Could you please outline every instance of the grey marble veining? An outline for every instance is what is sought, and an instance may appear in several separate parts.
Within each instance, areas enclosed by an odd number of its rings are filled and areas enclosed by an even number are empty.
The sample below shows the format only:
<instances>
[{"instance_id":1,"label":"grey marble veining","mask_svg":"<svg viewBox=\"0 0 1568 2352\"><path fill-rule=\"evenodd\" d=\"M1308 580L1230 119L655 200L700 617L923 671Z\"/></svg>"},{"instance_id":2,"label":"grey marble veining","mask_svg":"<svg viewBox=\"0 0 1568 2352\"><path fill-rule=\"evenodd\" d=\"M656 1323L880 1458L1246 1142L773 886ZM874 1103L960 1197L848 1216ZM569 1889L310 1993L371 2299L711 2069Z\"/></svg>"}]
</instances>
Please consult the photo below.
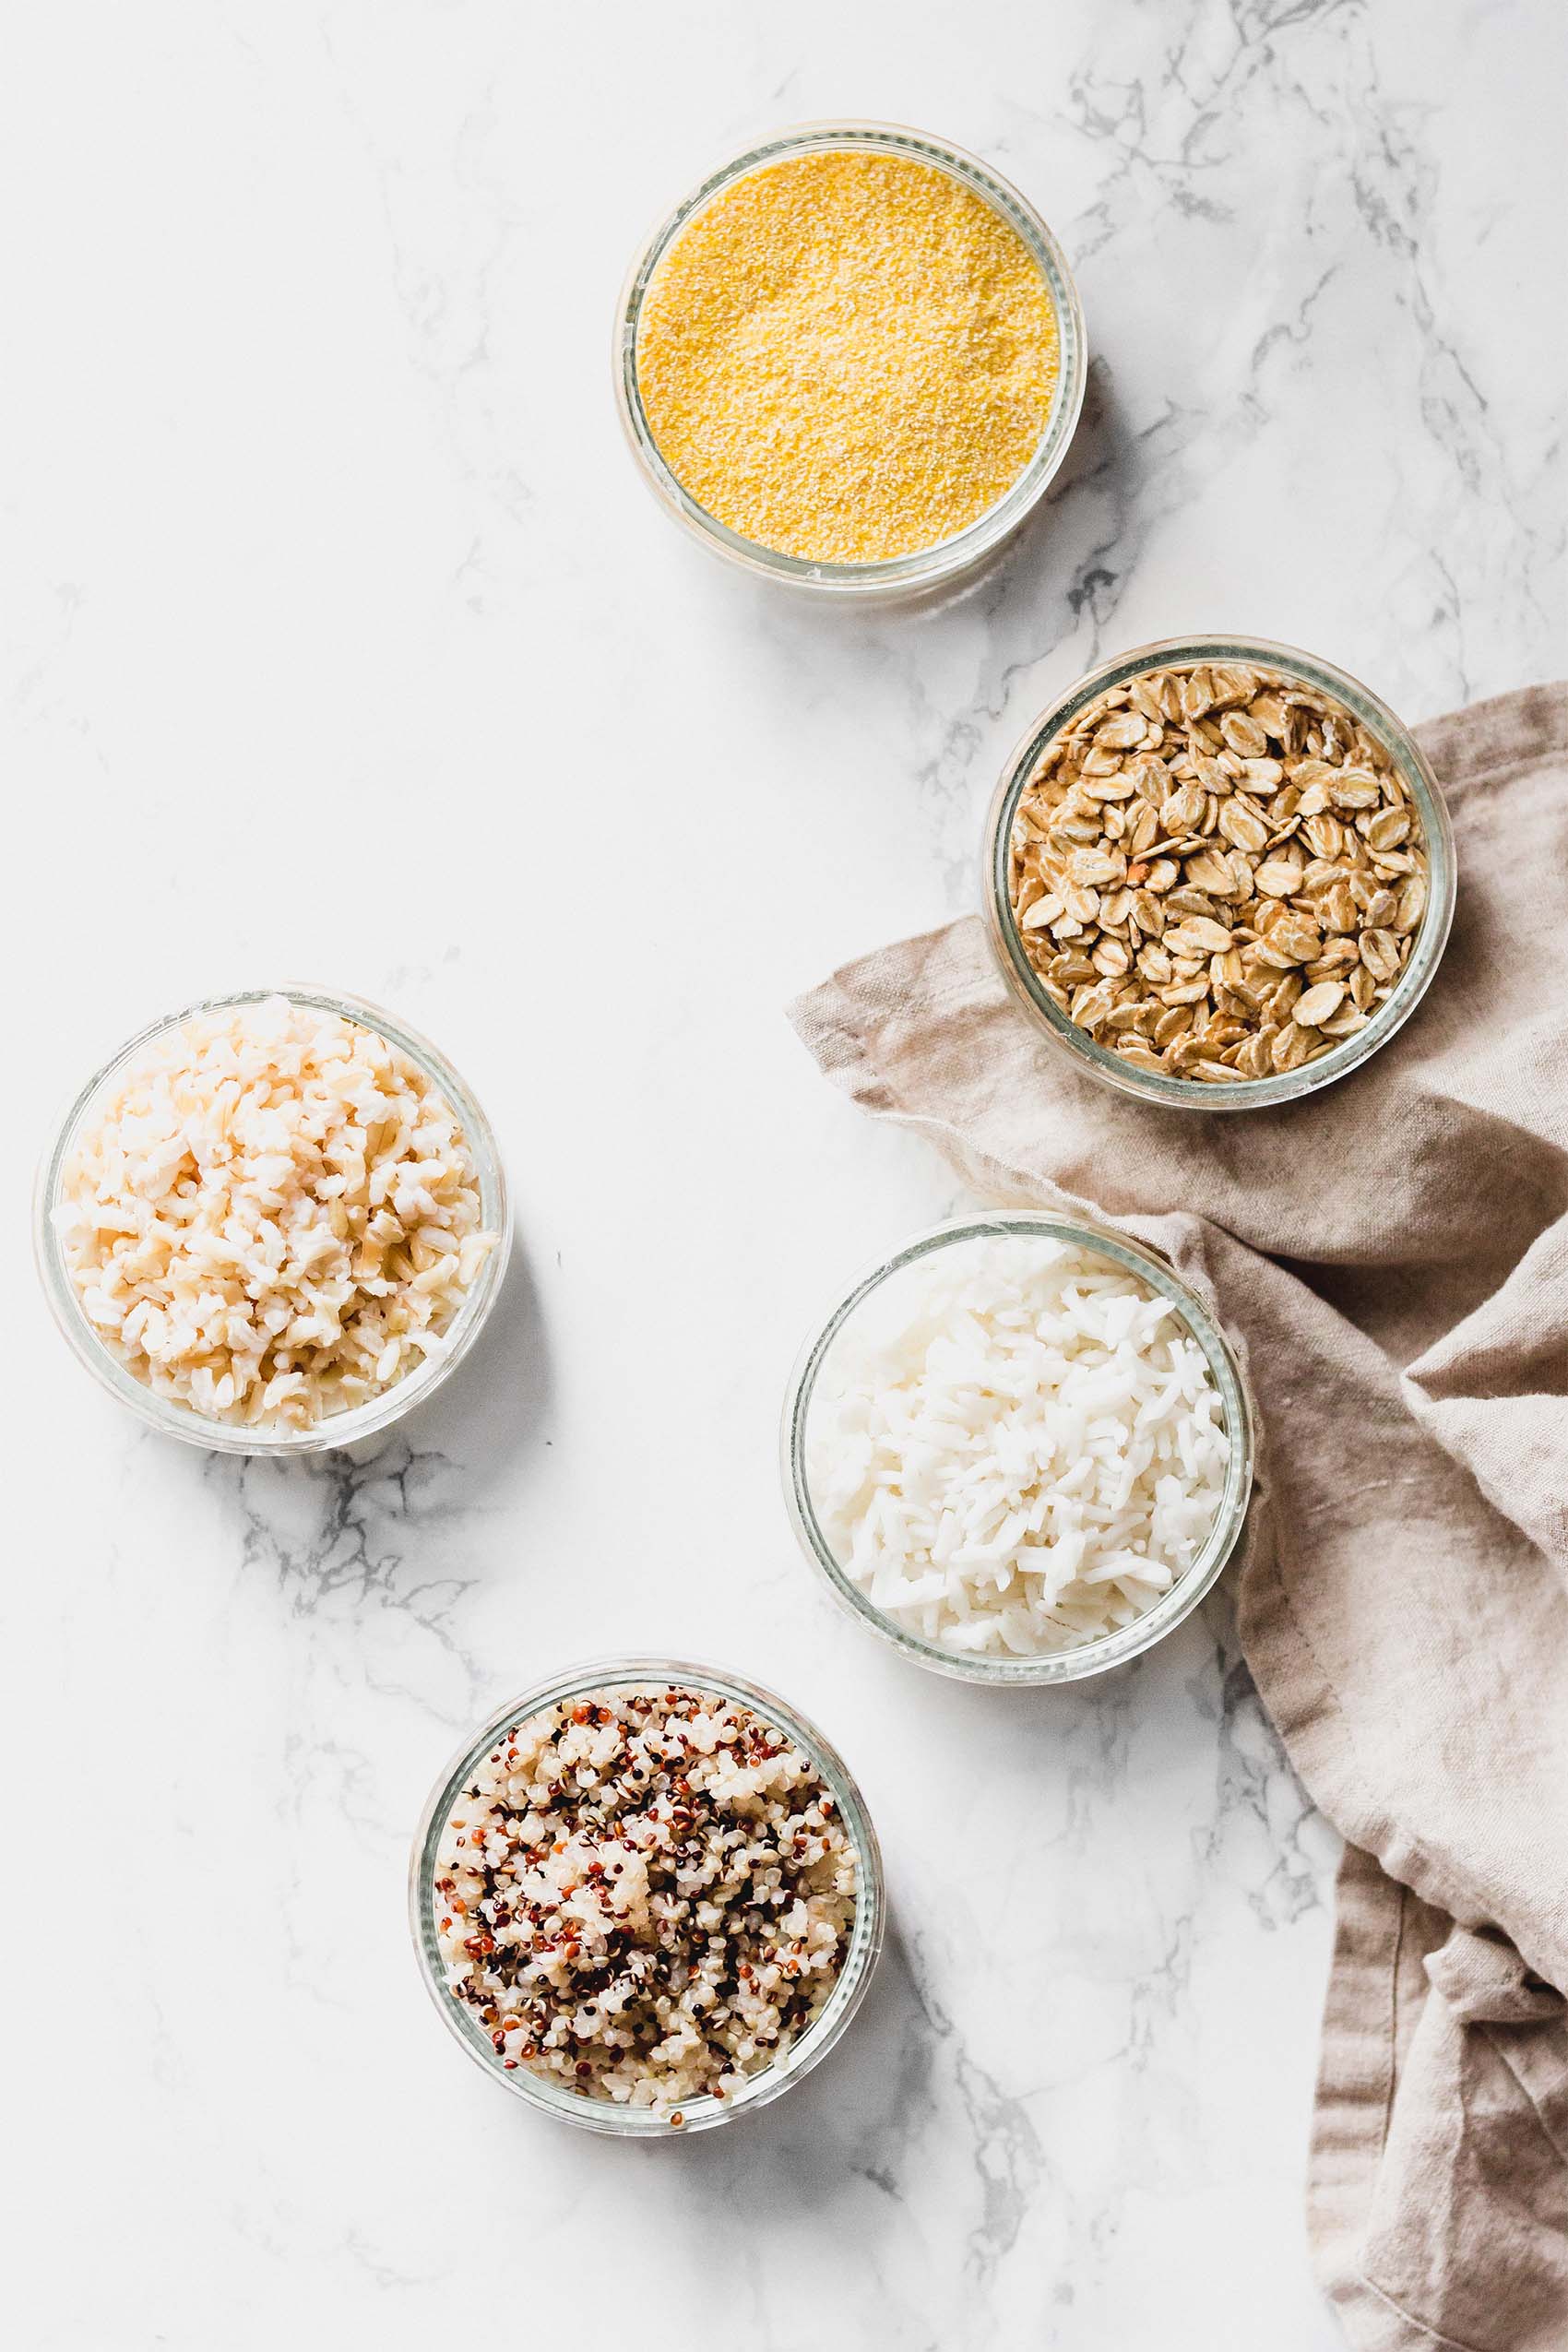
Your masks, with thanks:
<instances>
[{"instance_id":1,"label":"grey marble veining","mask_svg":"<svg viewBox=\"0 0 1568 2352\"><path fill-rule=\"evenodd\" d=\"M732 8L520 12L495 0L294 0L264 11L154 0L18 19L0 108L8 360L0 391L0 727L13 801L12 981L25 1135L6 1180L19 1237L29 1155L59 1097L137 1021L224 983L315 976L389 1001L449 1050L491 1109L517 1194L520 1255L486 1344L426 1413L357 1455L283 1467L206 1458L142 1435L70 1363L18 1253L8 1633L12 1790L67 1850L13 1872L15 2308L29 2352L259 2352L517 2333L675 2348L734 2337L771 2352L1332 2352L1299 2209L1336 1850L1258 1707L1223 1590L1159 1649L1104 1683L1006 1699L921 1676L837 1614L798 1562L777 1490L776 1420L792 1350L864 1256L956 1205L951 1176L909 1138L865 1127L811 1071L778 1007L838 961L972 902L981 814L1007 752L1045 701L1099 657L1182 629L1230 626L1313 647L1418 719L1562 668L1562 354L1552 329L1563 27L1545 0L1079 0ZM608 1650L707 1657L762 1675L824 1724L861 1776L885 1846L894 1928L876 1985L844 2047L789 2097L733 2130L657 2152L583 2140L517 2112L458 2057L427 2009L402 1918L409 1834L444 1759L481 1714L556 1662ZM667 529L619 445L607 363L614 291L650 221L724 151L784 120L857 111L924 125L993 160L1050 218L1079 275L1094 362L1082 430L1041 513L989 574L929 611L828 615L729 575ZM609 2276L616 2326L581 2319Z\"/></svg>"}]
</instances>

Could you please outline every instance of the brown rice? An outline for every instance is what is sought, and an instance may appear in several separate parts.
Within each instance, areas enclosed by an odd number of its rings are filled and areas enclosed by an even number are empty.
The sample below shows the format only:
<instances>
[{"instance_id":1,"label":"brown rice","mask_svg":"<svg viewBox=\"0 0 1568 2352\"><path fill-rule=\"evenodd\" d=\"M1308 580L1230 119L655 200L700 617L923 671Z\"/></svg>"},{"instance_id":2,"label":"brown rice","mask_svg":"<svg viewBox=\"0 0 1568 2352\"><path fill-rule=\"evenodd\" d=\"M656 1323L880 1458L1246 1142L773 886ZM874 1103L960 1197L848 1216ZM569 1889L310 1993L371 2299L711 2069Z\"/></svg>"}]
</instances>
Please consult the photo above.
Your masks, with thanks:
<instances>
[{"instance_id":1,"label":"brown rice","mask_svg":"<svg viewBox=\"0 0 1568 2352\"><path fill-rule=\"evenodd\" d=\"M160 1034L89 1116L65 1165L53 1216L67 1274L88 1321L105 1347L154 1392L217 1421L304 1428L369 1400L436 1351L495 1235L484 1230L479 1181L457 1113L412 1059L368 1027L325 1009L279 996L194 1015Z\"/></svg>"}]
</instances>

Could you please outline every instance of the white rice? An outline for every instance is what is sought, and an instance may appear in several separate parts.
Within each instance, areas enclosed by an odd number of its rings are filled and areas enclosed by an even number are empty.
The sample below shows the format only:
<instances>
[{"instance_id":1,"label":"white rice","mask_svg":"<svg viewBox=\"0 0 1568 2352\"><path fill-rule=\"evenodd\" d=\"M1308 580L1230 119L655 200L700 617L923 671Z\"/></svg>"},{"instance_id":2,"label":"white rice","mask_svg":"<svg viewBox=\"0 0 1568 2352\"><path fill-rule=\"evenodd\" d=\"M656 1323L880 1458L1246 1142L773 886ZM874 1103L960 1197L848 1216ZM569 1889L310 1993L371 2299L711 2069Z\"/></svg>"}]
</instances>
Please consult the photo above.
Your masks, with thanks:
<instances>
[{"instance_id":1,"label":"white rice","mask_svg":"<svg viewBox=\"0 0 1568 2352\"><path fill-rule=\"evenodd\" d=\"M160 1034L89 1116L65 1170L53 1216L67 1271L88 1320L105 1346L149 1389L217 1421L306 1427L377 1395L443 1348L445 1333L495 1237L483 1230L479 1181L455 1111L410 1058L367 1027L279 997L190 1018Z\"/></svg>"},{"instance_id":2,"label":"white rice","mask_svg":"<svg viewBox=\"0 0 1568 2352\"><path fill-rule=\"evenodd\" d=\"M1077 1647L1136 1621L1191 1568L1205 1546L1223 1494L1229 1449L1219 1396L1202 1349L1174 1309L1149 1287L1095 1251L1045 1240L1001 1236L935 1250L880 1286L837 1335L817 1381L807 1434L807 1477L817 1520L837 1560L874 1607L905 1631L958 1654L1025 1657Z\"/></svg>"}]
</instances>

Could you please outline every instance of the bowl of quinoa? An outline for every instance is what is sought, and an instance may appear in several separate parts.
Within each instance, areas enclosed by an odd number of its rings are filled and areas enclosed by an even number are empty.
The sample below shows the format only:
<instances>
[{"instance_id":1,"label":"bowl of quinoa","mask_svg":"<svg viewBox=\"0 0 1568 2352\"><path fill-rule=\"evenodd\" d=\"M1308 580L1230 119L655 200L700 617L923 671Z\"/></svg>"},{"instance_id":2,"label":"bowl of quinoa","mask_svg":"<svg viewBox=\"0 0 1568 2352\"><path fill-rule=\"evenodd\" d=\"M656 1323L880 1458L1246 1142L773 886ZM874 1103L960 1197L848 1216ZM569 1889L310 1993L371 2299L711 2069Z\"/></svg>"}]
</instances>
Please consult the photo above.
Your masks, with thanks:
<instances>
[{"instance_id":1,"label":"bowl of quinoa","mask_svg":"<svg viewBox=\"0 0 1568 2352\"><path fill-rule=\"evenodd\" d=\"M953 583L988 558L1035 507L1065 457L1085 398L1087 347L1081 306L1062 248L1019 191L974 157L921 132L885 123L830 121L784 129L711 172L659 224L630 270L617 318L613 365L622 425L646 480L668 513L713 551L757 575L841 597L900 597Z\"/></svg>"},{"instance_id":2,"label":"bowl of quinoa","mask_svg":"<svg viewBox=\"0 0 1568 2352\"><path fill-rule=\"evenodd\" d=\"M885 1905L878 1845L856 1782L825 1737L770 1692L728 1671L671 1660L635 1659L583 1664L536 1686L496 1713L457 1756L434 1790L415 1837L410 1881L410 1922L423 1980L450 2031L482 2069L532 2106L588 2130L647 2139L709 2129L781 2095L837 2043L865 1993L882 1942Z\"/></svg>"},{"instance_id":3,"label":"bowl of quinoa","mask_svg":"<svg viewBox=\"0 0 1568 2352\"><path fill-rule=\"evenodd\" d=\"M77 1093L40 1165L35 1194L34 1255L54 1319L77 1357L106 1388L157 1430L218 1452L296 1454L345 1445L387 1426L442 1384L474 1343L499 1295L510 1242L510 1213L500 1156L485 1113L457 1071L428 1040L369 1001L300 985L210 997L140 1029Z\"/></svg>"}]
</instances>

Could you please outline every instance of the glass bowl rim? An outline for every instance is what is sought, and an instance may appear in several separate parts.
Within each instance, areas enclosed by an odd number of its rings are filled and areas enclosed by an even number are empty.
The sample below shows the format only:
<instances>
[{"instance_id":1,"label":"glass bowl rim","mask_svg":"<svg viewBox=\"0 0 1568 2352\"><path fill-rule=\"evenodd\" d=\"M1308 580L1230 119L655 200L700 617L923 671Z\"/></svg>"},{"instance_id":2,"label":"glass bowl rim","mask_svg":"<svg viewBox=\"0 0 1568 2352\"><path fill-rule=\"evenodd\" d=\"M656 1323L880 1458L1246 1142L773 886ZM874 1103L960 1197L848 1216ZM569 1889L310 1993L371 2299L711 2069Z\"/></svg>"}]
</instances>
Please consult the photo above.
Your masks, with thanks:
<instances>
[{"instance_id":1,"label":"glass bowl rim","mask_svg":"<svg viewBox=\"0 0 1568 2352\"><path fill-rule=\"evenodd\" d=\"M32 1219L35 1265L54 1321L77 1358L113 1396L156 1431L215 1453L272 1458L301 1456L342 1449L388 1427L436 1392L470 1349L500 1295L512 1244L512 1211L502 1159L490 1120L469 1086L442 1051L397 1016L366 997L313 983L284 981L211 993L143 1024L80 1087L52 1128L35 1174ZM403 1052L435 1084L459 1116L486 1207L493 1207L497 1241L475 1275L448 1329L446 1348L366 1402L304 1430L275 1431L214 1421L149 1388L116 1359L89 1324L66 1269L65 1253L53 1219L65 1162L88 1116L113 1079L160 1036L200 1016L262 1002L274 995L343 1017L370 1029Z\"/></svg>"},{"instance_id":2,"label":"glass bowl rim","mask_svg":"<svg viewBox=\"0 0 1568 2352\"><path fill-rule=\"evenodd\" d=\"M757 576L837 596L912 593L951 581L977 565L1020 526L1059 471L1075 434L1087 386L1088 350L1081 300L1063 250L1041 215L1002 172L954 143L909 125L865 118L825 118L789 125L753 141L707 172L687 196L667 210L639 248L624 282L616 314L612 362L618 415L639 469L667 513L714 551ZM659 261L693 217L722 190L748 173L790 155L855 145L911 155L950 173L991 203L1020 237L1044 277L1058 323L1058 382L1046 424L1029 461L1002 497L953 538L903 555L847 564L799 557L765 547L720 522L686 492L659 453L636 383L636 350L643 300Z\"/></svg>"},{"instance_id":3,"label":"glass bowl rim","mask_svg":"<svg viewBox=\"0 0 1568 2352\"><path fill-rule=\"evenodd\" d=\"M780 1440L781 1467L788 1512L801 1549L842 1607L911 1662L954 1679L996 1687L1034 1688L1080 1681L1129 1662L1149 1649L1194 1610L1238 1552L1257 1475L1257 1416L1242 1361L1223 1326L1158 1251L1079 1212L1003 1208L942 1220L917 1232L868 1265L801 1349L787 1389ZM1107 1255L1168 1299L1203 1350L1222 1401L1231 1443L1225 1489L1205 1547L1187 1572L1132 1624L1075 1648L1024 1657L988 1657L949 1650L899 1627L869 1599L839 1562L816 1517L806 1465L806 1429L815 1385L832 1345L853 1313L883 1283L921 1257L964 1241L1017 1236L1075 1243Z\"/></svg>"},{"instance_id":4,"label":"glass bowl rim","mask_svg":"<svg viewBox=\"0 0 1568 2352\"><path fill-rule=\"evenodd\" d=\"M1010 991L1040 1028L1070 1052L1082 1069L1119 1091L1167 1108L1223 1113L1266 1109L1300 1100L1362 1067L1416 1011L1437 971L1453 921L1457 877L1455 838L1442 786L1412 733L1387 705L1350 673L1294 646L1253 636L1196 633L1142 644L1085 672L1030 722L1005 762L985 821L982 846L982 899L992 952ZM1028 959L1011 910L1008 867L1012 826L1017 802L1042 752L1099 694L1153 668L1229 661L1283 671L1334 695L1380 741L1408 785L1422 826L1429 869L1429 899L1408 965L1392 995L1364 1028L1299 1070L1224 1087L1139 1070L1087 1036L1049 998Z\"/></svg>"},{"instance_id":5,"label":"glass bowl rim","mask_svg":"<svg viewBox=\"0 0 1568 2352\"><path fill-rule=\"evenodd\" d=\"M835 1746L812 1720L767 1687L735 1670L674 1657L638 1656L582 1660L542 1678L488 1716L480 1730L454 1751L432 1788L412 1839L408 1882L409 1922L422 1979L447 2029L483 2073L538 2110L579 2128L626 2138L665 2142L721 2126L785 2094L834 2049L861 2006L882 1953L888 1904L880 1843L859 1782ZM739 1700L785 1732L805 1752L828 1784L855 1848L858 1900L845 1958L823 2010L782 2058L748 2079L742 2089L721 2101L706 2093L682 2103L678 2127L662 2108L627 2107L565 2090L523 2065L505 2071L445 1988L434 1926L434 1865L448 1809L464 1780L502 1728L578 1693L601 1688L661 1683L683 1686Z\"/></svg>"}]
</instances>

